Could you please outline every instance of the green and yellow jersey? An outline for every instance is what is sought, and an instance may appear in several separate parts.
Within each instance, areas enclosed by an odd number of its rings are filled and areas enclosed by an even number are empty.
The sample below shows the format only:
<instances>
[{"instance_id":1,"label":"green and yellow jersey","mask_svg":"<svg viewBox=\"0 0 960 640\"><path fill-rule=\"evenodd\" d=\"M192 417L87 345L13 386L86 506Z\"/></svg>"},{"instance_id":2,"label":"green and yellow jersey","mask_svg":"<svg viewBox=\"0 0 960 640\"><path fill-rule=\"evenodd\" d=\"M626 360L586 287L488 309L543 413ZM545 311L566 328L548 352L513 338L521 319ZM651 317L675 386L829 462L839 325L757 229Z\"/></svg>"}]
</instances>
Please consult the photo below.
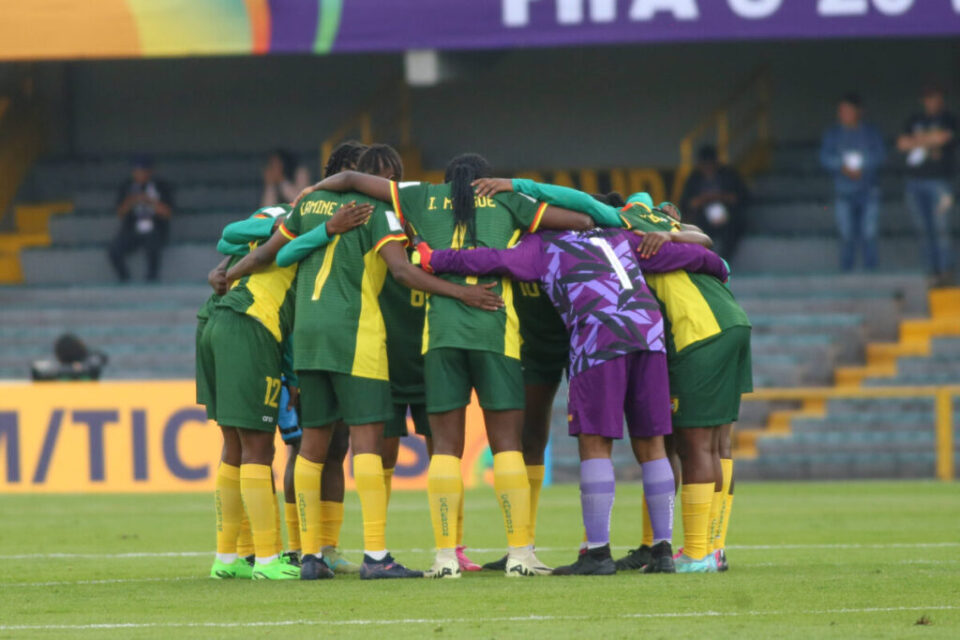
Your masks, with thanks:
<instances>
[{"instance_id":1,"label":"green and yellow jersey","mask_svg":"<svg viewBox=\"0 0 960 640\"><path fill-rule=\"evenodd\" d=\"M282 343L291 335L293 327L295 292L294 282L298 266L280 267L274 263L262 271L245 276L233 283L230 290L216 303L217 307L228 308L242 314L249 315L263 325L277 341Z\"/></svg>"},{"instance_id":2,"label":"green and yellow jersey","mask_svg":"<svg viewBox=\"0 0 960 640\"><path fill-rule=\"evenodd\" d=\"M514 305L514 286L509 277L501 277L493 291L503 298L506 306L496 313L472 308L452 298L428 296L422 348L424 353L432 349L451 348L494 352L516 359L520 358L519 322ZM468 248L469 235L465 227L454 222L450 184L408 183L392 183L392 204L402 222L409 222L433 249ZM547 205L518 193L504 193L491 197L476 197L476 246L500 249L508 248L517 243L523 233L536 231ZM445 274L440 277L458 284L477 284L477 277Z\"/></svg>"},{"instance_id":3,"label":"green and yellow jersey","mask_svg":"<svg viewBox=\"0 0 960 640\"><path fill-rule=\"evenodd\" d=\"M297 370L321 370L386 381L389 377L385 327L379 299L387 273L387 266L378 253L387 242L407 240L397 219L384 203L356 193L337 193L318 191L304 197L280 228L281 233L292 239L325 223L343 205L353 201L375 205L373 213L365 224L343 234L338 234L326 245L312 252L299 263L294 336L294 365Z\"/></svg>"},{"instance_id":4,"label":"green and yellow jersey","mask_svg":"<svg viewBox=\"0 0 960 640\"><path fill-rule=\"evenodd\" d=\"M660 303L666 325L667 351L669 357L716 335L729 328L738 326L751 327L749 319L730 291L716 278L703 274L691 274L684 271L675 271L661 274L645 273L644 277ZM647 207L641 203L633 203L622 209L620 215L625 228L643 231L680 231L680 225L674 220Z\"/></svg>"},{"instance_id":5,"label":"green and yellow jersey","mask_svg":"<svg viewBox=\"0 0 960 640\"><path fill-rule=\"evenodd\" d=\"M539 365L552 368L558 361L562 370L569 350L569 335L561 317L549 298L541 289L538 282L518 282L514 284L519 293L514 299L520 325L522 361L525 367Z\"/></svg>"},{"instance_id":6,"label":"green and yellow jersey","mask_svg":"<svg viewBox=\"0 0 960 640\"><path fill-rule=\"evenodd\" d=\"M379 302L386 329L387 351L391 389L394 401L399 404L423 404L425 400L424 368L422 352L422 337L425 318L426 294L422 291L410 289L399 283L388 272L379 298Z\"/></svg>"}]
</instances>

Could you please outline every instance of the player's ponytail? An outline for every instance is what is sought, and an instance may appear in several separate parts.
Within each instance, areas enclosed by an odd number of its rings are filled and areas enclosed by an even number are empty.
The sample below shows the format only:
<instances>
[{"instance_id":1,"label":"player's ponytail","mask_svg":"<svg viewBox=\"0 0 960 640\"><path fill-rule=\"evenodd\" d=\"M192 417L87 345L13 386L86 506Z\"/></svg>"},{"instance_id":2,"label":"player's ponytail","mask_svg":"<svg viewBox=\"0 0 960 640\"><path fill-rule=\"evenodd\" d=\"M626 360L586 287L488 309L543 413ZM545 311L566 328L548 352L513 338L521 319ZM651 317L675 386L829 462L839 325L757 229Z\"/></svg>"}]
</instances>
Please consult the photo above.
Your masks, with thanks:
<instances>
[{"instance_id":1,"label":"player's ponytail","mask_svg":"<svg viewBox=\"0 0 960 640\"><path fill-rule=\"evenodd\" d=\"M451 184L451 196L454 220L458 225L462 225L466 228L467 243L471 246L476 246L475 199L475 194L471 183L475 180L492 176L492 169L486 159L477 154L463 154L452 159L445 170L445 181Z\"/></svg>"}]
</instances>

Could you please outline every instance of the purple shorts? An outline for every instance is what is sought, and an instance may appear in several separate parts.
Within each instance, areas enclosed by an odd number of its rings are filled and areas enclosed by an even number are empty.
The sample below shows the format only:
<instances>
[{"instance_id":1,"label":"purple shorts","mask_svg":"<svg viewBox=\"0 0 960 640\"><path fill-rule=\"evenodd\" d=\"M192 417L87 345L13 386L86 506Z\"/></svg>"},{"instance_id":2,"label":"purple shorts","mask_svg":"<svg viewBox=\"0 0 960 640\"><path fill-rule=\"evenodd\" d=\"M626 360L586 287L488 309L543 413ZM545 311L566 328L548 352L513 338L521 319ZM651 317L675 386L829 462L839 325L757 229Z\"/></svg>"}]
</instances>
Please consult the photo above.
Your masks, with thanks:
<instances>
[{"instance_id":1,"label":"purple shorts","mask_svg":"<svg viewBox=\"0 0 960 640\"><path fill-rule=\"evenodd\" d=\"M647 351L636 351L589 368L572 379L569 386L568 415L570 435L586 434L618 439L623 438L623 422L625 416L630 437L640 438L671 434L672 430L670 394L666 354Z\"/></svg>"}]
</instances>

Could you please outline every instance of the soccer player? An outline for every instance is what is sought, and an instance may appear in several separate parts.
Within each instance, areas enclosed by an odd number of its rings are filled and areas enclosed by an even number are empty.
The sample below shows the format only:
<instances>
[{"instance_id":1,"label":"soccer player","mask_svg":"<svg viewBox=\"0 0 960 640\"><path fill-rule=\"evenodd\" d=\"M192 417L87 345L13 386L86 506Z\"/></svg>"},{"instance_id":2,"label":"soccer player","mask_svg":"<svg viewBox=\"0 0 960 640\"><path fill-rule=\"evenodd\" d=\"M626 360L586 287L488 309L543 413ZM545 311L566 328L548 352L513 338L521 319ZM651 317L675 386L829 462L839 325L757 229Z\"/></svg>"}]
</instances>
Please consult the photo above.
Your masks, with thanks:
<instances>
[{"instance_id":1,"label":"soccer player","mask_svg":"<svg viewBox=\"0 0 960 640\"><path fill-rule=\"evenodd\" d=\"M341 418L350 427L355 477L363 514L365 555L360 573L361 579L421 577L421 572L409 570L393 560L385 543L386 495L380 450L384 422L393 416L383 316L377 301L388 269L402 285L435 294L454 297L475 308L494 311L502 305L498 295L481 286L459 286L427 274L410 264L402 243L407 240L395 215L384 204L359 195L316 190L298 201L292 215L261 251L253 252L229 271L229 280L276 258L281 265L299 258L299 249L327 233L324 223L341 204L357 200L370 211L369 221L350 234L339 235L319 251L313 251L300 261L295 326L295 366L300 376L303 435L295 479L301 514L302 563L301 580L333 577L320 559L317 539L319 491L332 423ZM400 155L392 153L398 165Z\"/></svg>"},{"instance_id":2,"label":"soccer player","mask_svg":"<svg viewBox=\"0 0 960 640\"><path fill-rule=\"evenodd\" d=\"M231 428L221 428L223 447L217 473L215 498L217 525L217 557L211 570L211 578L252 578L255 555L249 520L241 504L239 470L242 458L238 430ZM218 252L228 256L208 274L208 280L214 292L199 310L195 353L200 354L201 337L209 319L216 309L216 305L227 291L225 276L226 269L248 253L250 241L269 237L279 215L289 212L289 208L265 207L252 214L248 219L231 224L227 228L237 230L237 237L231 237L232 242L222 237L217 246ZM206 372L202 358L196 358L197 404L207 406ZM217 418L208 411L208 419Z\"/></svg>"},{"instance_id":3,"label":"soccer player","mask_svg":"<svg viewBox=\"0 0 960 640\"><path fill-rule=\"evenodd\" d=\"M730 513L727 501L733 462L720 463L719 441L725 425L737 420L741 394L752 390L749 337L750 322L728 289L716 279L706 275L677 272L651 276L646 280L663 308L668 338L667 345L675 438L682 468L683 483L681 497L684 526L684 553L677 558L676 567L679 572L709 572L726 564L725 552L713 552L712 545L718 531L723 531L723 512ZM492 182L478 186L479 194L510 187L559 205L589 212L596 219L612 224L615 215L625 227L648 232L647 236L674 241L688 238L697 243L698 229L667 217L678 211L671 203L663 203L665 215L652 211L647 194L633 194L621 211L573 189L539 184L526 180ZM644 543L618 562L622 568L641 568L651 563L650 528L646 527Z\"/></svg>"},{"instance_id":4,"label":"soccer player","mask_svg":"<svg viewBox=\"0 0 960 640\"><path fill-rule=\"evenodd\" d=\"M466 411L473 389L478 395L493 456L495 489L503 514L509 549L505 571L508 576L546 575L552 571L536 558L529 537L530 488L520 448L524 403L518 322L513 304L514 292L510 278L499 278L493 290L502 294L505 308L494 314L483 314L447 298L429 298L423 344L427 405L434 446L428 478L428 494L438 555L426 577L457 578L462 574L456 554L458 526L452 515L459 513L462 491L461 463ZM391 203L399 218L437 248L485 247L505 248L517 242L524 231L535 231L538 227L587 228L593 223L581 214L553 208L514 193L490 198L476 198L470 182L492 174L488 162L474 153L455 157L447 166L444 184L400 183L354 172L342 172L313 187L340 192L354 190ZM476 282L476 278L445 276L446 281L466 284Z\"/></svg>"},{"instance_id":5,"label":"soccer player","mask_svg":"<svg viewBox=\"0 0 960 640\"><path fill-rule=\"evenodd\" d=\"M643 241L637 236L620 230L606 229L583 233L549 232L526 236L516 247L506 250L484 249L431 252L423 243L417 246L424 269L468 275L508 274L519 281L539 280L570 332L569 395L570 434L578 436L581 461L581 498L584 524L588 538L588 551L573 564L553 570L555 575L609 575L617 572L609 547L610 516L614 495L614 475L611 457L612 441L622 437L624 410L634 452L644 471L644 479L665 485L669 502L673 502L673 479L663 446L663 436L670 433L670 405L662 319L658 305L646 287L635 254ZM642 263L649 272L687 268L725 277L727 273L719 257L695 245L672 245ZM672 525L672 504L653 513L659 521L654 526L669 532ZM665 552L663 572L670 572L670 551Z\"/></svg>"},{"instance_id":6,"label":"soccer player","mask_svg":"<svg viewBox=\"0 0 960 640\"><path fill-rule=\"evenodd\" d=\"M231 505L224 504L225 492L218 490L218 511L224 523L230 519L230 530L240 520L235 516L245 507L250 519L256 558L252 578L257 579L298 579L300 570L279 557L278 516L271 466L274 454L273 441L278 416L282 374L289 381L291 400L295 398L297 379L284 355L292 332L295 268L272 265L261 272L243 277L217 302L202 334L197 356L202 362L203 377L199 380L209 416L218 422L227 439L238 438L240 443L239 496L230 496ZM238 563L244 562L233 554L218 553L212 572L239 573ZM331 226L331 233L348 230L342 223L350 216L347 210Z\"/></svg>"}]
</instances>

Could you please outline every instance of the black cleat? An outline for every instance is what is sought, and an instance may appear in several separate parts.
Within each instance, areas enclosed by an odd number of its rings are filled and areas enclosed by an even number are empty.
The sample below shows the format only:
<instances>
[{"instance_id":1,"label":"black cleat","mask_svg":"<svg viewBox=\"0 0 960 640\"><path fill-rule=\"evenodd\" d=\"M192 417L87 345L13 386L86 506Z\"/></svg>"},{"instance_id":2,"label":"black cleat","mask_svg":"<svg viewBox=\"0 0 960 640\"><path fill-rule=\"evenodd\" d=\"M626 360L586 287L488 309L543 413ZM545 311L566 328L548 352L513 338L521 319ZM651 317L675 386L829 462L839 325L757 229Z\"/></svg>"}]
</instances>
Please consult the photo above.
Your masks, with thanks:
<instances>
[{"instance_id":1,"label":"black cleat","mask_svg":"<svg viewBox=\"0 0 960 640\"><path fill-rule=\"evenodd\" d=\"M485 563L487 564L482 565L482 569L484 570L504 572L506 569L508 555L504 555L503 557L496 561Z\"/></svg>"},{"instance_id":2,"label":"black cleat","mask_svg":"<svg viewBox=\"0 0 960 640\"><path fill-rule=\"evenodd\" d=\"M553 575L613 575L617 573L617 567L611 556L609 544L601 547L590 549L585 553L580 555L574 564L558 567L553 570Z\"/></svg>"},{"instance_id":3,"label":"black cleat","mask_svg":"<svg viewBox=\"0 0 960 640\"><path fill-rule=\"evenodd\" d=\"M649 563L640 570L644 573L676 573L671 543L667 540L663 540L652 547L650 551L651 555Z\"/></svg>"},{"instance_id":4,"label":"black cleat","mask_svg":"<svg viewBox=\"0 0 960 640\"><path fill-rule=\"evenodd\" d=\"M423 578L423 572L409 569L398 563L393 559L392 555L388 553L384 559L379 561L373 559L365 554L359 573L361 580L380 579L417 578Z\"/></svg>"},{"instance_id":5,"label":"black cleat","mask_svg":"<svg viewBox=\"0 0 960 640\"><path fill-rule=\"evenodd\" d=\"M729 566L726 555L724 549L720 549L715 552L715 557L717 562L718 572L724 572L728 570Z\"/></svg>"},{"instance_id":6,"label":"black cleat","mask_svg":"<svg viewBox=\"0 0 960 640\"><path fill-rule=\"evenodd\" d=\"M651 562L652 556L652 550L650 546L644 544L640 548L630 550L626 556L615 561L617 571L638 570L643 570L645 566Z\"/></svg>"},{"instance_id":7,"label":"black cleat","mask_svg":"<svg viewBox=\"0 0 960 640\"><path fill-rule=\"evenodd\" d=\"M299 553L295 551L289 551L281 554L280 557L283 562L289 565L293 566L300 567L300 560Z\"/></svg>"},{"instance_id":8,"label":"black cleat","mask_svg":"<svg viewBox=\"0 0 960 640\"><path fill-rule=\"evenodd\" d=\"M334 574L320 558L312 554L308 554L301 557L300 574L300 580L311 580L330 579L334 578Z\"/></svg>"}]
</instances>

